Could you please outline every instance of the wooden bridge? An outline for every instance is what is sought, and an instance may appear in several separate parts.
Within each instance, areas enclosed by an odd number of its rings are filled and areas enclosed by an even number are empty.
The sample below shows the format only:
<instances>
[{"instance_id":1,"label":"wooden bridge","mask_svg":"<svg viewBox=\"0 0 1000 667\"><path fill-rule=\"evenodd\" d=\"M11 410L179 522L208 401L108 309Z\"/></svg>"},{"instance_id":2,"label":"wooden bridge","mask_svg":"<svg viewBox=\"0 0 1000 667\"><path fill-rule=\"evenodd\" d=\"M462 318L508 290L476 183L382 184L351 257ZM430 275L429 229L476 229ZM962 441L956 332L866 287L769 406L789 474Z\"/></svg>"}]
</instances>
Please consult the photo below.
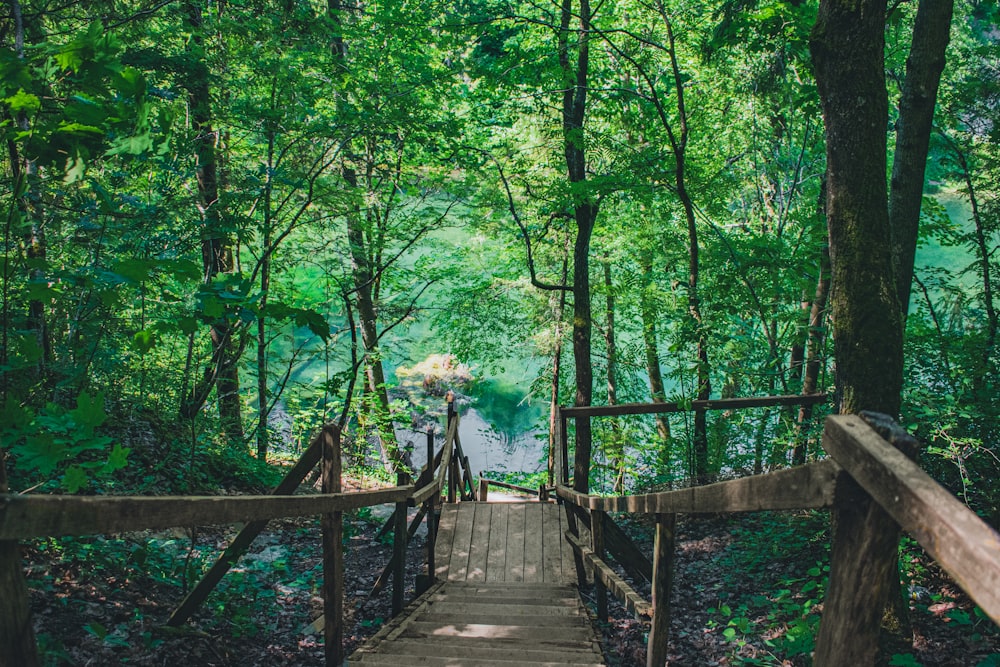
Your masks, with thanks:
<instances>
[{"instance_id":1,"label":"wooden bridge","mask_svg":"<svg viewBox=\"0 0 1000 667\"><path fill-rule=\"evenodd\" d=\"M563 536L568 527L558 505L546 502L520 503L467 502L443 506L436 543L436 583L348 659L348 664L377 665L459 665L510 666L513 660L520 664L584 667L604 664L599 642L577 592L572 552Z\"/></svg>"},{"instance_id":2,"label":"wooden bridge","mask_svg":"<svg viewBox=\"0 0 1000 667\"><path fill-rule=\"evenodd\" d=\"M794 468L697 487L643 495L602 497L573 490L569 478L568 420L692 410L726 410L819 402L824 397L790 396L694 401L691 405L661 404L560 408L556 420L555 485L538 490L540 502L509 504L473 502L487 494L477 491L458 437L458 416L450 420L440 451L428 432L428 463L414 483L402 476L394 488L341 493L340 430L335 426L324 427L283 481L270 496L176 497L100 497L0 494L0 667L38 665L17 541L46 536L99 534L195 525L246 522L243 529L167 621L167 625L184 624L271 518L322 515L324 628L326 667L343 665L343 511L387 503L395 503L392 556L375 588L392 581L394 618L350 658L351 663L385 665L507 666L512 664L599 665L604 663L595 633L577 594L577 585L593 580L599 618L606 619L608 591L650 624L646 665L664 666L667 652L676 514L828 508L835 524L827 592L813 663L820 666L873 664L882 607L870 593L882 586L896 556L900 527L914 537L995 623L1000 622L1000 535L923 472L907 455L917 445L903 430L877 416L830 416L821 443L830 458ZM403 587L407 544L421 520L427 523L426 571L418 576L420 595L406 607ZM649 514L655 520L656 532L652 557L639 551L614 521L614 512ZM318 462L322 466L323 494L306 496L292 494ZM634 582L651 582L652 601L637 593ZM417 516L409 522L407 508L418 507Z\"/></svg>"}]
</instances>

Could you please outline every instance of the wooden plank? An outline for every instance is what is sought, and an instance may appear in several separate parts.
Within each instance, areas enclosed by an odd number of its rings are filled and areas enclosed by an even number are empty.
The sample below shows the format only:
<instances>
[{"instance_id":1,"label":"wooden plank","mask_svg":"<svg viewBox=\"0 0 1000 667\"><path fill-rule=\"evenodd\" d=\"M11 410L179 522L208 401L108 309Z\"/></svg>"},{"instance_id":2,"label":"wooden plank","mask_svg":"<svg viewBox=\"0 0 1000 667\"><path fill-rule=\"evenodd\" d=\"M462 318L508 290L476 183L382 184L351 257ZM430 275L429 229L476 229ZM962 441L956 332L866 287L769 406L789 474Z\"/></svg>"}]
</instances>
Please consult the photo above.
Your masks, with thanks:
<instances>
[{"instance_id":1,"label":"wooden plank","mask_svg":"<svg viewBox=\"0 0 1000 667\"><path fill-rule=\"evenodd\" d=\"M12 540L0 540L0 627L0 665L7 667L37 667L40 663L32 622L29 596L24 574L20 544ZM0 449L0 493L5 493L9 490L5 462L6 453Z\"/></svg>"},{"instance_id":2,"label":"wooden plank","mask_svg":"<svg viewBox=\"0 0 1000 667\"><path fill-rule=\"evenodd\" d=\"M516 625L507 625L491 623L437 622L424 622L419 620L409 624L403 636L432 637L467 637L481 639L503 639L508 641L525 640L538 640L545 639L554 634L562 634L562 631L555 632L552 627L536 627Z\"/></svg>"},{"instance_id":3,"label":"wooden plank","mask_svg":"<svg viewBox=\"0 0 1000 667\"><path fill-rule=\"evenodd\" d=\"M474 502L475 513L467 576L467 581L486 581L487 561L490 545L492 504L483 502Z\"/></svg>"},{"instance_id":4,"label":"wooden plank","mask_svg":"<svg viewBox=\"0 0 1000 667\"><path fill-rule=\"evenodd\" d=\"M506 580L516 582L524 582L525 528L525 504L511 504L509 510L507 539Z\"/></svg>"},{"instance_id":5,"label":"wooden plank","mask_svg":"<svg viewBox=\"0 0 1000 667\"><path fill-rule=\"evenodd\" d=\"M647 580L651 582L653 569L652 563L646 556L634 543L625 531L619 527L609 515L604 514L605 546L615 559L635 581ZM583 509L572 504L568 504L582 525L589 530L591 523L590 513Z\"/></svg>"},{"instance_id":6,"label":"wooden plank","mask_svg":"<svg viewBox=\"0 0 1000 667\"><path fill-rule=\"evenodd\" d=\"M832 506L837 473L840 467L833 461L825 460L793 468L696 487L650 494L614 497L605 497L583 494L563 485L556 487L559 496L581 507L609 512L658 513L714 513L817 508L826 508Z\"/></svg>"},{"instance_id":7,"label":"wooden plank","mask_svg":"<svg viewBox=\"0 0 1000 667\"><path fill-rule=\"evenodd\" d=\"M393 540L392 560L395 565L392 569L393 575L392 611L393 616L400 614L404 606L404 597L407 538L407 501L396 502L395 511L395 520ZM404 471L396 473L398 486L404 484L408 476Z\"/></svg>"},{"instance_id":8,"label":"wooden plank","mask_svg":"<svg viewBox=\"0 0 1000 667\"><path fill-rule=\"evenodd\" d=\"M419 621L437 623L443 625L457 625L468 624L520 626L525 626L535 628L570 628L589 627L590 619L583 615L574 616L549 614L546 608L540 607L534 609L534 613L526 615L509 613L505 614L489 614L481 615L473 614L453 613L445 611L439 612L433 606L419 616Z\"/></svg>"},{"instance_id":9,"label":"wooden plank","mask_svg":"<svg viewBox=\"0 0 1000 667\"><path fill-rule=\"evenodd\" d=\"M344 590L343 515L340 511L322 515L321 523L323 558L324 638L325 667L339 667L344 659L343 645L344 625L343 612ZM341 433L338 427L324 429L321 435L322 457L322 489L324 493L338 493L342 492L341 467Z\"/></svg>"},{"instance_id":10,"label":"wooden plank","mask_svg":"<svg viewBox=\"0 0 1000 667\"><path fill-rule=\"evenodd\" d=\"M1000 535L950 493L931 478L912 461L882 438L858 416L843 415L827 417L822 445L866 491L909 533L927 550L994 622L1000 624Z\"/></svg>"},{"instance_id":11,"label":"wooden plank","mask_svg":"<svg viewBox=\"0 0 1000 667\"><path fill-rule=\"evenodd\" d=\"M449 581L465 581L467 577L474 522L475 504L469 502L457 503L457 514L454 541L452 547L448 578Z\"/></svg>"},{"instance_id":12,"label":"wooden plank","mask_svg":"<svg viewBox=\"0 0 1000 667\"><path fill-rule=\"evenodd\" d=\"M562 531L559 518L560 512L558 505L548 503L541 503L543 522L542 530L543 538L543 565L542 570L544 582L559 583L565 581L562 564Z\"/></svg>"},{"instance_id":13,"label":"wooden plank","mask_svg":"<svg viewBox=\"0 0 1000 667\"><path fill-rule=\"evenodd\" d=\"M379 654L386 655L405 656L407 660L412 657L443 657L469 661L470 647L433 640L419 639L406 639L395 642L383 644L379 648ZM535 666L548 664L566 665L569 658L578 661L589 658L593 661L597 655L591 650L570 651L565 649L555 650L541 650L518 647L517 657L521 664ZM473 647L476 660L498 660L507 661L506 667L510 667L511 650L509 645L501 648L482 646Z\"/></svg>"},{"instance_id":14,"label":"wooden plank","mask_svg":"<svg viewBox=\"0 0 1000 667\"><path fill-rule=\"evenodd\" d=\"M591 515L591 547L597 560L605 561L605 521L606 513L599 511L593 511ZM594 583L597 617L600 622L606 623L608 619L608 609L607 590L600 577L596 577Z\"/></svg>"},{"instance_id":15,"label":"wooden plank","mask_svg":"<svg viewBox=\"0 0 1000 667\"><path fill-rule=\"evenodd\" d=\"M496 617L503 616L520 615L529 616L543 614L549 614L557 616L581 616L581 612L576 604L553 604L548 600L540 601L540 604L519 604L506 602L502 599L498 600L491 600L480 598L468 599L470 598L454 599L446 595L432 602L429 608L433 614L464 614L470 616L483 616L488 615Z\"/></svg>"},{"instance_id":16,"label":"wooden plank","mask_svg":"<svg viewBox=\"0 0 1000 667\"><path fill-rule=\"evenodd\" d=\"M323 514L406 500L412 491L412 485L375 490L323 495L297 496L207 496L201 497L89 496L0 495L0 539L26 539L35 537L104 534L182 526L223 524Z\"/></svg>"},{"instance_id":17,"label":"wooden plank","mask_svg":"<svg viewBox=\"0 0 1000 667\"><path fill-rule=\"evenodd\" d=\"M599 577L609 591L613 592L627 608L637 614L652 617L652 606L608 565L602 560L595 557L591 549L567 530L565 537L573 549L593 568L595 578Z\"/></svg>"},{"instance_id":18,"label":"wooden plank","mask_svg":"<svg viewBox=\"0 0 1000 667\"><path fill-rule=\"evenodd\" d=\"M505 581L505 568L507 549L507 538L509 507L508 503L500 503L492 505L489 541L489 549L487 558L486 581Z\"/></svg>"},{"instance_id":19,"label":"wooden plank","mask_svg":"<svg viewBox=\"0 0 1000 667\"><path fill-rule=\"evenodd\" d=\"M561 505L556 505L559 516L561 563L564 581L571 582L576 580L577 576L575 557L575 552L566 541L564 536L566 532L571 530L568 524L566 512L570 511L571 504L564 504L565 511Z\"/></svg>"},{"instance_id":20,"label":"wooden plank","mask_svg":"<svg viewBox=\"0 0 1000 667\"><path fill-rule=\"evenodd\" d=\"M609 406L570 406L561 408L563 416L570 418L597 416L615 416L649 414L661 414L679 412L690 412L704 410L728 410L748 408L798 405L814 405L826 402L829 397L825 394L794 395L703 400L692 401L689 406L683 406L677 403L658 403L624 404Z\"/></svg>"},{"instance_id":21,"label":"wooden plank","mask_svg":"<svg viewBox=\"0 0 1000 667\"><path fill-rule=\"evenodd\" d=\"M457 516L457 506L453 504L444 504L442 508L439 523L437 527L437 534L435 550L435 577L439 579L447 579L449 574L451 553L454 539Z\"/></svg>"},{"instance_id":22,"label":"wooden plank","mask_svg":"<svg viewBox=\"0 0 1000 667\"><path fill-rule=\"evenodd\" d=\"M525 516L524 561L523 582L543 582L543 541L544 537L543 506L539 503L524 504Z\"/></svg>"},{"instance_id":23,"label":"wooden plank","mask_svg":"<svg viewBox=\"0 0 1000 667\"><path fill-rule=\"evenodd\" d=\"M654 570L652 594L653 617L647 645L647 667L664 667L667 663L667 659L673 579L673 564L675 553L675 515L657 514L656 519L656 528L654 546Z\"/></svg>"}]
</instances>

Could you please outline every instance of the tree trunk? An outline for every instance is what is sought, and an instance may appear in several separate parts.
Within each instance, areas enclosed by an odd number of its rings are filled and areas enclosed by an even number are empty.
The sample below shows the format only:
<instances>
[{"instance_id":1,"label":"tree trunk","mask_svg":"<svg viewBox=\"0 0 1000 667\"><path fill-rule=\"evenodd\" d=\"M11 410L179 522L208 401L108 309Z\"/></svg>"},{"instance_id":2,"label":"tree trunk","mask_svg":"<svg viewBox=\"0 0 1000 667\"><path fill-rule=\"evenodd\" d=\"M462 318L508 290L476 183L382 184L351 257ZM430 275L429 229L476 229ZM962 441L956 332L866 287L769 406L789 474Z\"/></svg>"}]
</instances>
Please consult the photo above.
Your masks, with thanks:
<instances>
[{"instance_id":1,"label":"tree trunk","mask_svg":"<svg viewBox=\"0 0 1000 667\"><path fill-rule=\"evenodd\" d=\"M643 339L651 399L652 403L664 403L666 398L658 348L656 328L656 314L648 292L652 284L652 259L649 253L644 252L641 259L644 279L643 291L640 297L640 306L643 329ZM665 414L657 414L655 418L657 434L660 445L658 456L663 471L670 472L670 453L672 436L668 419Z\"/></svg>"},{"instance_id":2,"label":"tree trunk","mask_svg":"<svg viewBox=\"0 0 1000 667\"><path fill-rule=\"evenodd\" d=\"M548 485L553 485L556 479L555 462L556 447L560 447L562 443L556 442L557 427L556 422L559 403L559 392L561 373L562 341L563 331L563 319L565 311L567 290L559 290L558 306L553 314L555 325L555 330L554 334L555 342L552 358L552 375L549 424L548 477ZM565 285L568 279L568 267L569 253L568 243L564 248L561 278L561 284Z\"/></svg>"},{"instance_id":3,"label":"tree trunk","mask_svg":"<svg viewBox=\"0 0 1000 667\"><path fill-rule=\"evenodd\" d=\"M352 273L356 305L359 317L362 343L365 353L365 390L370 399L369 404L379 437L383 460L387 462L392 472L401 472L403 463L396 439L391 416L390 405L379 344L377 320L378 316L374 295L375 276L372 267L360 210L355 206L345 218L352 261ZM359 184L356 172L346 165L343 170L344 181L353 189L357 189Z\"/></svg>"},{"instance_id":4,"label":"tree trunk","mask_svg":"<svg viewBox=\"0 0 1000 667\"><path fill-rule=\"evenodd\" d=\"M827 130L827 208L832 276L832 309L836 328L835 347L842 412L854 413L867 409L898 416L902 381L902 348L899 304L893 271L886 192L886 147L887 102L883 55L884 44L885 0L824 0L812 34L811 47Z\"/></svg>"},{"instance_id":5,"label":"tree trunk","mask_svg":"<svg viewBox=\"0 0 1000 667\"><path fill-rule=\"evenodd\" d=\"M979 367L973 375L973 389L984 405L989 404L990 399L980 394L987 389L985 381L991 367L996 363L994 355L998 333L998 315L994 302L992 274L990 259L995 248L991 250L981 213L979 199L966 153L956 144L952 143L952 150L956 157L969 201L974 229L974 244L983 290L983 303L987 318L986 340L984 344Z\"/></svg>"},{"instance_id":6,"label":"tree trunk","mask_svg":"<svg viewBox=\"0 0 1000 667\"><path fill-rule=\"evenodd\" d=\"M275 130L269 130L267 137L268 142L266 163L267 167L263 197L263 225L261 239L260 280L260 314L257 320L257 377L258 421L256 433L257 445L257 458L262 461L266 461L269 444L268 422L269 412L267 349L268 345L267 334L266 310L269 294L271 266L271 247L273 230L272 223L272 200L275 145ZM272 82L272 110L274 107L276 92Z\"/></svg>"},{"instance_id":7,"label":"tree trunk","mask_svg":"<svg viewBox=\"0 0 1000 667\"><path fill-rule=\"evenodd\" d=\"M828 247L824 247L821 252L816 291L810 308L808 328L807 351L801 393L807 395L816 393L822 362L821 355L825 338L824 320L830 286ZM813 405L799 406L796 430L796 442L793 452L793 465L803 465L806 461L808 444L805 439L804 428L806 423L812 416Z\"/></svg>"},{"instance_id":8,"label":"tree trunk","mask_svg":"<svg viewBox=\"0 0 1000 667\"><path fill-rule=\"evenodd\" d=\"M615 335L615 321L614 317L615 303L610 263L606 258L603 263L604 279L604 284L606 295L606 323L605 338L607 353L607 391L608 405L617 405L617 368L618 362ZM624 490L624 439L621 422L616 416L609 420L611 431L611 459L610 463L614 475L613 486L613 492L617 495L621 495Z\"/></svg>"},{"instance_id":9,"label":"tree trunk","mask_svg":"<svg viewBox=\"0 0 1000 667\"><path fill-rule=\"evenodd\" d=\"M219 186L216 149L218 135L212 124L211 99L208 67L201 54L203 50L203 21L200 5L196 2L186 2L185 9L186 28L192 32L190 49L194 58L189 75L188 91L191 122L196 135L194 140L198 191L198 206L204 225L201 248L205 283L210 282L219 274L232 273L235 267L230 239L224 230L219 199ZM238 369L239 347L234 339L234 327L225 313L210 326L210 334L213 352L211 365L182 407L182 416L193 417L205 402L214 382L218 398L220 422L231 443L241 443L243 438Z\"/></svg>"},{"instance_id":10,"label":"tree trunk","mask_svg":"<svg viewBox=\"0 0 1000 667\"><path fill-rule=\"evenodd\" d=\"M29 283L45 283L43 267L47 252L44 223L44 214L39 187L40 179L37 162L20 152L14 143L10 141L9 146L14 193L17 198L17 208L22 220L26 257L31 268L29 275ZM44 380L54 357L45 314L45 303L39 299L31 299L28 304L27 329L33 333L39 353L35 380ZM14 26L15 52L19 61L25 58L26 29L20 1L10 0L10 5ZM29 133L31 129L30 120L22 110L13 120L22 133Z\"/></svg>"},{"instance_id":11,"label":"tree trunk","mask_svg":"<svg viewBox=\"0 0 1000 667\"><path fill-rule=\"evenodd\" d=\"M873 410L895 416L899 414L903 364L901 313L894 272L886 187L886 127L889 113L883 61L886 0L822 0L810 44L827 133L827 215L830 243L832 312L836 335L834 340L841 411L848 413ZM870 571L882 573L886 584L864 591L864 600L848 594L829 597L823 615L851 619L855 631L851 645L834 647L838 664L872 664L881 621L892 620L892 590L899 587L897 560L899 527L866 493L844 517L835 512L834 554L860 538L867 548L861 555ZM820 624L816 662L831 660L830 624ZM848 560L836 559L831 562L831 581L844 581ZM871 541L859 533L883 536ZM864 521L851 521L854 516L865 517ZM850 582L837 588L850 588Z\"/></svg>"},{"instance_id":12,"label":"tree trunk","mask_svg":"<svg viewBox=\"0 0 1000 667\"><path fill-rule=\"evenodd\" d=\"M945 65L945 56L950 34L950 26L953 10L953 0L920 0L916 16L899 107L899 116L896 126L896 143L890 188L889 211L897 292L904 328L909 306L927 156L939 82Z\"/></svg>"},{"instance_id":13,"label":"tree trunk","mask_svg":"<svg viewBox=\"0 0 1000 667\"><path fill-rule=\"evenodd\" d=\"M570 25L574 17L573 0L562 0L558 50L560 65L566 82L572 82L563 93L562 116L563 143L569 183L577 186L585 185L587 180L584 132L588 86L590 26L591 14L589 0L579 0L579 23L576 64L571 64L569 58ZM572 209L577 228L573 265L574 271L573 288L574 308L573 343L576 380L575 406L591 405L593 380L591 353L592 324L589 273L589 252L598 206L591 195L582 195ZM588 492L592 441L590 418L580 418L576 424L576 444L574 464L574 489L583 492Z\"/></svg>"}]
</instances>

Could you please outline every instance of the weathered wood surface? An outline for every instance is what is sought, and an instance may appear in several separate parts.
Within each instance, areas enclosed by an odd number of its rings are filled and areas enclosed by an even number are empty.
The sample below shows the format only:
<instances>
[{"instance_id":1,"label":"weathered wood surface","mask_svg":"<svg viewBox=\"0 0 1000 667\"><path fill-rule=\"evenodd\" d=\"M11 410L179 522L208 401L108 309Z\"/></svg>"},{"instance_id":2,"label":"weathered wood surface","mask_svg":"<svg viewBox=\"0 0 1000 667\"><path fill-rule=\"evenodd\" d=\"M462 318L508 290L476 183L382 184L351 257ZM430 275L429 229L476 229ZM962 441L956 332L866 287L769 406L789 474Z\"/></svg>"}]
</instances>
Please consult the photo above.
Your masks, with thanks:
<instances>
[{"instance_id":1,"label":"weathered wood surface","mask_svg":"<svg viewBox=\"0 0 1000 667\"><path fill-rule=\"evenodd\" d=\"M343 647L344 625L343 612L344 592L343 519L343 512L337 511L321 516L321 524L323 556L324 640L325 664L329 667L339 667L344 660ZM320 436L322 451L322 491L328 494L342 492L341 432L336 428L324 428Z\"/></svg>"},{"instance_id":2,"label":"weathered wood surface","mask_svg":"<svg viewBox=\"0 0 1000 667\"><path fill-rule=\"evenodd\" d=\"M103 534L183 526L225 524L257 520L315 515L407 500L413 489L412 485L375 490L322 495L296 496L203 496L199 497L87 496L0 495L0 539L25 539L34 537Z\"/></svg>"},{"instance_id":3,"label":"weathered wood surface","mask_svg":"<svg viewBox=\"0 0 1000 667\"><path fill-rule=\"evenodd\" d=\"M465 502L443 506L438 535L437 576L451 581L468 582L505 582L564 583L573 578L572 561L563 552L569 550L561 538L567 526L557 505L550 503L496 503Z\"/></svg>"},{"instance_id":4,"label":"weathered wood surface","mask_svg":"<svg viewBox=\"0 0 1000 667\"><path fill-rule=\"evenodd\" d=\"M652 561L639 549L628 535L614 520L611 516L605 513L604 517L605 539L605 546L616 562L624 568L627 574L636 581L644 579L651 582L653 575ZM590 530L591 521L590 514L587 510L568 502L567 507L571 509L584 527Z\"/></svg>"},{"instance_id":5,"label":"weathered wood surface","mask_svg":"<svg viewBox=\"0 0 1000 667\"><path fill-rule=\"evenodd\" d=\"M574 588L564 584L540 583L488 583L442 582L412 603L405 613L383 628L348 660L350 664L407 666L414 665L504 667L514 664L560 667L596 667L604 664L597 638Z\"/></svg>"},{"instance_id":6,"label":"weathered wood surface","mask_svg":"<svg viewBox=\"0 0 1000 667\"><path fill-rule=\"evenodd\" d=\"M667 653L669 636L671 596L673 584L673 563L675 552L675 530L676 516L672 514L657 514L656 519L656 527L654 547L654 574L652 590L653 617L647 645L647 667L662 667L667 664Z\"/></svg>"},{"instance_id":7,"label":"weathered wood surface","mask_svg":"<svg viewBox=\"0 0 1000 667\"><path fill-rule=\"evenodd\" d=\"M12 540L0 540L0 667L37 667L40 663L33 631L28 593L23 568L21 549L19 544ZM0 492L4 493L8 492L8 486L5 463L5 453L0 449Z\"/></svg>"},{"instance_id":8,"label":"weathered wood surface","mask_svg":"<svg viewBox=\"0 0 1000 667\"><path fill-rule=\"evenodd\" d=\"M839 464L943 567L995 623L1000 623L1000 535L950 493L938 484L902 453L890 445L858 416L846 415L827 417L822 445Z\"/></svg>"},{"instance_id":9,"label":"weathered wood surface","mask_svg":"<svg viewBox=\"0 0 1000 667\"><path fill-rule=\"evenodd\" d=\"M652 605L648 602L623 579L604 561L596 556L590 547L581 540L567 531L564 536L568 543L593 570L595 578L599 578L608 591L612 592L629 610L636 614L650 617L652 613Z\"/></svg>"},{"instance_id":10,"label":"weathered wood surface","mask_svg":"<svg viewBox=\"0 0 1000 667\"><path fill-rule=\"evenodd\" d=\"M593 510L654 514L659 513L706 513L818 508L830 507L833 501L835 483L839 466L831 460L825 460L761 475L752 476L701 486L650 494L614 497L605 497L583 494L563 485L556 487L559 496L581 507Z\"/></svg>"},{"instance_id":11,"label":"weathered wood surface","mask_svg":"<svg viewBox=\"0 0 1000 667\"><path fill-rule=\"evenodd\" d=\"M689 405L674 403L657 403L623 404L611 406L573 406L561 408L562 416L571 418L594 416L616 416L684 412L704 410L728 410L748 408L799 405L813 405L826 402L829 397L825 394L756 397L703 400L692 401Z\"/></svg>"}]
</instances>

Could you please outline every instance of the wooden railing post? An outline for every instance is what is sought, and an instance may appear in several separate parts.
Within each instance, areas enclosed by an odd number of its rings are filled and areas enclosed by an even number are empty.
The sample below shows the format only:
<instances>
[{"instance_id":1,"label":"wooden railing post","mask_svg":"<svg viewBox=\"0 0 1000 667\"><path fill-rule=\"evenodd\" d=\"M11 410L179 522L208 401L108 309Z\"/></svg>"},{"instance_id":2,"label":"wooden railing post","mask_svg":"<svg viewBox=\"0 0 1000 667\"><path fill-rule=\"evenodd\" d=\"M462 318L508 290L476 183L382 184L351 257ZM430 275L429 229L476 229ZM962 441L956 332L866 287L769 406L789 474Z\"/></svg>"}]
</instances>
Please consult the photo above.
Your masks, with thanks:
<instances>
[{"instance_id":1,"label":"wooden railing post","mask_svg":"<svg viewBox=\"0 0 1000 667\"><path fill-rule=\"evenodd\" d=\"M568 446L567 418L560 407L559 415L560 427L561 470L560 473L562 479L562 483L568 485L569 481Z\"/></svg>"},{"instance_id":2,"label":"wooden railing post","mask_svg":"<svg viewBox=\"0 0 1000 667\"><path fill-rule=\"evenodd\" d=\"M36 667L40 664L31 620L28 594L23 572L20 544L14 540L0 540L0 591L4 591L0 598L0 667ZM0 449L0 494L6 494L8 490L5 463L5 452Z\"/></svg>"},{"instance_id":3,"label":"wooden railing post","mask_svg":"<svg viewBox=\"0 0 1000 667\"><path fill-rule=\"evenodd\" d=\"M425 502L425 511L427 527L427 547L428 579L429 584L433 584L435 580L436 513L435 508L440 496L439 490ZM432 426L427 428L427 449L429 478L433 480L434 444L434 435Z\"/></svg>"},{"instance_id":4,"label":"wooden railing post","mask_svg":"<svg viewBox=\"0 0 1000 667\"><path fill-rule=\"evenodd\" d=\"M343 580L344 576L343 557L343 512L336 511L322 516L321 521L324 564L323 568L325 661L326 667L339 667L343 662ZM322 460L322 493L338 493L342 492L341 471L341 434L338 426L330 425L324 427L321 436Z\"/></svg>"},{"instance_id":5,"label":"wooden railing post","mask_svg":"<svg viewBox=\"0 0 1000 667\"><path fill-rule=\"evenodd\" d=\"M404 599L404 586L406 559L407 521L407 509L408 505L406 501L396 502L395 513L395 520L393 544L393 557L395 566L393 570L393 582L392 613L394 617L402 612ZM399 471L397 475L397 485L402 486L408 483L406 472Z\"/></svg>"},{"instance_id":6,"label":"wooden railing post","mask_svg":"<svg viewBox=\"0 0 1000 667\"><path fill-rule=\"evenodd\" d=\"M599 510L591 511L591 526L592 548L596 558L606 560L604 533L605 521L605 512ZM596 596L597 616L601 622L608 622L608 602L607 589L599 577L594 576L594 584Z\"/></svg>"},{"instance_id":7,"label":"wooden railing post","mask_svg":"<svg viewBox=\"0 0 1000 667\"><path fill-rule=\"evenodd\" d=\"M651 629L649 634L647 650L647 667L662 667L666 664L670 619L670 599L672 587L674 550L675 550L675 525L676 515L657 513L656 518L656 526L654 550L652 590L653 616Z\"/></svg>"},{"instance_id":8,"label":"wooden railing post","mask_svg":"<svg viewBox=\"0 0 1000 667\"><path fill-rule=\"evenodd\" d=\"M895 594L899 596L898 551L900 528L885 509L874 499L845 471L838 477L831 517L833 528L832 532L829 582L814 653L814 665L821 667L832 665L873 665L878 651L880 629L884 612ZM915 456L919 446L916 440L902 429L888 416L862 412L862 417L885 439L911 459ZM831 436L831 426L828 420L823 437L824 444ZM841 459L853 453L849 451L841 455Z\"/></svg>"}]
</instances>

